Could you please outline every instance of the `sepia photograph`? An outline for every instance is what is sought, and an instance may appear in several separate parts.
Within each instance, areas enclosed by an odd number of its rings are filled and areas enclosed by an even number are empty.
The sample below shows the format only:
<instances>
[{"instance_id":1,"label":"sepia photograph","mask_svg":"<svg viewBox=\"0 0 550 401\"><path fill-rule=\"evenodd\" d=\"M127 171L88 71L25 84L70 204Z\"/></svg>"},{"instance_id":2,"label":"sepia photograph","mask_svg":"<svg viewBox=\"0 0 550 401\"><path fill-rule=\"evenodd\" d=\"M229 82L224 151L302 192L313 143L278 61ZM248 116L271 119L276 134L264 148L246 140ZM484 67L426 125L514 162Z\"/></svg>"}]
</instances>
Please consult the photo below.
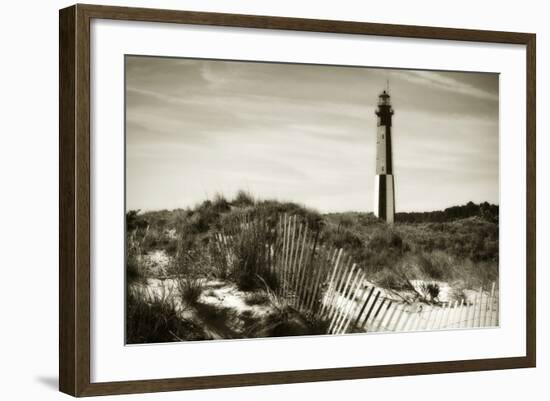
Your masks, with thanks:
<instances>
[{"instance_id":1,"label":"sepia photograph","mask_svg":"<svg viewBox=\"0 0 550 401\"><path fill-rule=\"evenodd\" d=\"M325 335L360 335L403 332L488 329L499 327L499 73L399 69L363 66L328 65L125 55L125 289L126 344L134 344Z\"/></svg>"}]
</instances>

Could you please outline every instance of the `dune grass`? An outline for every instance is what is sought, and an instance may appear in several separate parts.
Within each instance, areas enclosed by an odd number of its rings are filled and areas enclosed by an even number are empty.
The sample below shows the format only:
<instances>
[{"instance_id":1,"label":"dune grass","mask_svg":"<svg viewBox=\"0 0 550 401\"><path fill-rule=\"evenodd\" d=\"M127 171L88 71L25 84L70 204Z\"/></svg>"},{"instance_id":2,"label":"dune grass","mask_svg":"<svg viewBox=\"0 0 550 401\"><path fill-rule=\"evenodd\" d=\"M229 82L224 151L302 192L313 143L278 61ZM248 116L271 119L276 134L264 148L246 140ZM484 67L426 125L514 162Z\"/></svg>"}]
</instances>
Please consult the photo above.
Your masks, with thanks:
<instances>
[{"instance_id":1,"label":"dune grass","mask_svg":"<svg viewBox=\"0 0 550 401\"><path fill-rule=\"evenodd\" d=\"M265 249L261 246L271 241L269 227L273 227L280 214L294 215L312 230L320 232L320 241L328 247L343 248L366 273L370 279L385 288L401 289L407 284L402 278L457 282L466 287L474 287L495 281L498 277L498 206L473 203L439 212L421 213L400 213L395 225L388 225L375 218L372 214L355 212L322 214L296 203L257 199L248 192L239 191L232 200L218 194L211 200L207 200L190 209L141 213L130 211L127 216L127 225L140 243L141 248L138 253L144 254L156 249L162 249L175 257L178 272L188 277L190 264L204 276L234 279L242 289L253 290L260 287L258 275L274 289L278 284L265 267ZM214 246L213 235L218 232L230 233L243 216L265 222L265 227L254 228L249 235L240 237L235 260L230 261ZM130 280L142 278L139 268L137 251L128 249L128 276Z\"/></svg>"},{"instance_id":2,"label":"dune grass","mask_svg":"<svg viewBox=\"0 0 550 401\"><path fill-rule=\"evenodd\" d=\"M127 291L126 310L126 344L134 344L157 343L208 339L209 337L204 333L203 329L193 322L189 320L182 318L171 295L167 294L156 294L139 285L137 286L129 286Z\"/></svg>"}]
</instances>

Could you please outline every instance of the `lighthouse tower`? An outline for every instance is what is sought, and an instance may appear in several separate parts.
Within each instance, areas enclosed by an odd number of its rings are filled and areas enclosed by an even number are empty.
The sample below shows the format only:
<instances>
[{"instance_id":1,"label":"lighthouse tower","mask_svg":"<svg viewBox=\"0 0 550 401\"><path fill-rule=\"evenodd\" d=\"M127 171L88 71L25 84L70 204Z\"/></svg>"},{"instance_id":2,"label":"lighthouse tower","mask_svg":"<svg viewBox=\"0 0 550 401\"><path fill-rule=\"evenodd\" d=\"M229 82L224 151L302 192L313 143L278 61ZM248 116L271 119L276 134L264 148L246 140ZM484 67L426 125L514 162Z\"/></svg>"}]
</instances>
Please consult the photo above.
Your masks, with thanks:
<instances>
[{"instance_id":1,"label":"lighthouse tower","mask_svg":"<svg viewBox=\"0 0 550 401\"><path fill-rule=\"evenodd\" d=\"M377 136L376 159L375 193L374 200L374 214L379 218L393 224L395 215L395 189L393 173L392 140L392 119L393 111L390 100L390 96L385 89L379 96L378 107L375 113L377 116Z\"/></svg>"}]
</instances>

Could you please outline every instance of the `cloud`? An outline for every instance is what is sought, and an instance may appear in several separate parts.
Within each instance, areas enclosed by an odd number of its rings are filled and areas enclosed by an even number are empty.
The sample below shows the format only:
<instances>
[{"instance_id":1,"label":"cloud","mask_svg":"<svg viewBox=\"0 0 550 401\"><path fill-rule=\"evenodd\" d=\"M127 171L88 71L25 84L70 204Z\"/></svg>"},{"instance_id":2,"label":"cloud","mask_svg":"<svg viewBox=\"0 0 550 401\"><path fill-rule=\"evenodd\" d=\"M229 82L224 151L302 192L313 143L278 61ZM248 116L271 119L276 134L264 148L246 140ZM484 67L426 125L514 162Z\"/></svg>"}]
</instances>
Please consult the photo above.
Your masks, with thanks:
<instances>
[{"instance_id":1,"label":"cloud","mask_svg":"<svg viewBox=\"0 0 550 401\"><path fill-rule=\"evenodd\" d=\"M454 78L448 74L431 71L393 71L392 75L398 75L404 79L420 86L428 87L434 89L439 89L456 94L460 94L494 102L498 102L498 93L493 93L474 86L474 85L466 83Z\"/></svg>"},{"instance_id":2,"label":"cloud","mask_svg":"<svg viewBox=\"0 0 550 401\"><path fill-rule=\"evenodd\" d=\"M324 211L347 210L371 211L375 157L376 119L374 113L378 94L390 76L392 99L396 113L394 117L394 161L396 172L398 210L423 210L446 207L466 199L498 202L498 76L491 74L390 70L364 68L141 57L127 57L126 62L127 196L128 208L157 209L190 206L219 191L230 195L240 188L248 189L260 197L292 200ZM437 195L429 194L428 188L438 188Z\"/></svg>"}]
</instances>

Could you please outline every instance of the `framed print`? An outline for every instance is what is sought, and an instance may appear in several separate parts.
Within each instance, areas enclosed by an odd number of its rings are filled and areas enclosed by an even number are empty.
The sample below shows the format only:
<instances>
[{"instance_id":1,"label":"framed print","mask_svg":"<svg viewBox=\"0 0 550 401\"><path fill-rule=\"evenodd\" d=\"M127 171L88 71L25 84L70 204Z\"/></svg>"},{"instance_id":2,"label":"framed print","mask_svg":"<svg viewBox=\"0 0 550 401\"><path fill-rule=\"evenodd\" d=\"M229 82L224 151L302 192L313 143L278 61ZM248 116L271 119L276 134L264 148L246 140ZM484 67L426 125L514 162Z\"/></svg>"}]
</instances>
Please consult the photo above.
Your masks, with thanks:
<instances>
[{"instance_id":1,"label":"framed print","mask_svg":"<svg viewBox=\"0 0 550 401\"><path fill-rule=\"evenodd\" d=\"M535 34L86 5L76 5L60 11L60 390L74 396L84 396L533 367L536 359L535 264Z\"/></svg>"}]
</instances>

